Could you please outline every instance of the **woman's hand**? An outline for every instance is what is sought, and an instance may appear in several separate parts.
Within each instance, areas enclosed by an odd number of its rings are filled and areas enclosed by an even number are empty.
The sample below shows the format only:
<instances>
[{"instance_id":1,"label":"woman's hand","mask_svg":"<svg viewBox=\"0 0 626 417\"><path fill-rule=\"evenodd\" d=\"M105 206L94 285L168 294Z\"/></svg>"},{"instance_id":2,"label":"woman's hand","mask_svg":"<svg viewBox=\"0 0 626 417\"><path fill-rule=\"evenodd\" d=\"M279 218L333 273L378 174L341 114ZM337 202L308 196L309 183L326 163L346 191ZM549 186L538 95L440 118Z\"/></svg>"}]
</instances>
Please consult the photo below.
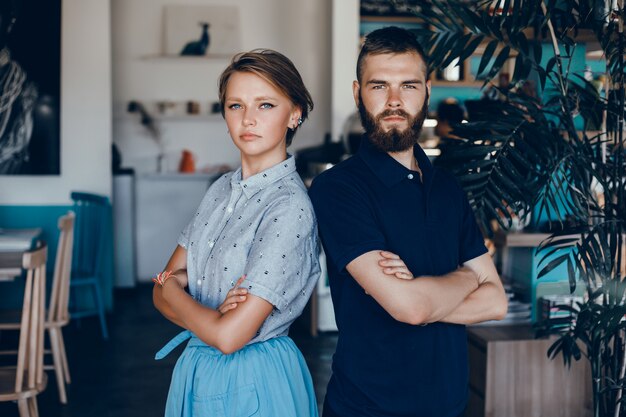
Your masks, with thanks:
<instances>
[{"instance_id":1,"label":"woman's hand","mask_svg":"<svg viewBox=\"0 0 626 417\"><path fill-rule=\"evenodd\" d=\"M410 280L415 278L404 262L399 256L391 252L385 251L380 251L380 255L384 257L378 263L382 269L385 274L390 275L394 275L396 278Z\"/></svg>"},{"instance_id":2,"label":"woman's hand","mask_svg":"<svg viewBox=\"0 0 626 417\"><path fill-rule=\"evenodd\" d=\"M239 288L245 279L247 275L242 275L235 284L228 292L225 299L222 304L218 307L218 311L222 314L224 314L228 311L235 309L239 303L245 302L247 293L247 288Z\"/></svg>"}]
</instances>

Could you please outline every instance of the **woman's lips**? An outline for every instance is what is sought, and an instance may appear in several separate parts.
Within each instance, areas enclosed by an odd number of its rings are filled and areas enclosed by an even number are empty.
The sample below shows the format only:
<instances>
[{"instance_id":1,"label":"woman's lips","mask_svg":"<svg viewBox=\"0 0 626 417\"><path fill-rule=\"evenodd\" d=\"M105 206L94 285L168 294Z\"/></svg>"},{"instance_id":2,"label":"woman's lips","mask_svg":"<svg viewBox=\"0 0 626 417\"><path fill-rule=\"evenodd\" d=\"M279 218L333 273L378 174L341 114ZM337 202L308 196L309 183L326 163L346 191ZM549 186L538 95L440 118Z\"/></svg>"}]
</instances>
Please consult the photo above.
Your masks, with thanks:
<instances>
[{"instance_id":1,"label":"woman's lips","mask_svg":"<svg viewBox=\"0 0 626 417\"><path fill-rule=\"evenodd\" d=\"M253 133L245 133L241 135L240 134L240 138L245 141L249 141L254 140L260 137L260 136Z\"/></svg>"}]
</instances>

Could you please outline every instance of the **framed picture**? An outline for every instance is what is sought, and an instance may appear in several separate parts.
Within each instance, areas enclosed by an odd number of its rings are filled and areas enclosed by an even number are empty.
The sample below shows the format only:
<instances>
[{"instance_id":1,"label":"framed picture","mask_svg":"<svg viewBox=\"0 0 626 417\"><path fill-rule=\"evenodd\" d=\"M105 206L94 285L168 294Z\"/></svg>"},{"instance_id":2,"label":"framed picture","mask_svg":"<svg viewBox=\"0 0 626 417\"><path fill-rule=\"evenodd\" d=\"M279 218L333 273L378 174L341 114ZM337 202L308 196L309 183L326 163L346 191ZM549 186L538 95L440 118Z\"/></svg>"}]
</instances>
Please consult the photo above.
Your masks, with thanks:
<instances>
[{"instance_id":1,"label":"framed picture","mask_svg":"<svg viewBox=\"0 0 626 417\"><path fill-rule=\"evenodd\" d=\"M0 175L60 175L60 122L61 0L1 0L0 5Z\"/></svg>"},{"instance_id":2,"label":"framed picture","mask_svg":"<svg viewBox=\"0 0 626 417\"><path fill-rule=\"evenodd\" d=\"M165 7L165 36L164 55L225 55L229 56L239 52L241 47L241 37L239 27L239 9L235 6L189 6L174 5Z\"/></svg>"}]
</instances>

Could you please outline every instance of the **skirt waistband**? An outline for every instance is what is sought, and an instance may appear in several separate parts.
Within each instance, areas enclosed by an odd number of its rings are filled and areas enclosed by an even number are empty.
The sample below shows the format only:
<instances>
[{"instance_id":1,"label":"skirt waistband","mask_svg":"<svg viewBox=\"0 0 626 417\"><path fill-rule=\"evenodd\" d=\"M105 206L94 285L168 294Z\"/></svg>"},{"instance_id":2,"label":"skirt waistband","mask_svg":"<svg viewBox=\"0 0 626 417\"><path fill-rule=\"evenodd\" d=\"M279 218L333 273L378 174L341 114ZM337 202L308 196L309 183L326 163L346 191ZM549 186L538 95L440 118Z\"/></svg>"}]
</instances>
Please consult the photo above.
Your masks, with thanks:
<instances>
[{"instance_id":1,"label":"skirt waistband","mask_svg":"<svg viewBox=\"0 0 626 417\"><path fill-rule=\"evenodd\" d=\"M197 347L206 348L206 350L215 354L216 355L222 355L223 353L217 349L205 343L189 330L185 330L175 336L158 351L155 356L155 360L160 360L164 358L183 342L189 340L188 347ZM290 340L288 336L280 336L276 338L268 339L278 341L284 339ZM264 342L256 342L258 343L249 344L243 347L242 351L248 347L256 345Z\"/></svg>"}]
</instances>

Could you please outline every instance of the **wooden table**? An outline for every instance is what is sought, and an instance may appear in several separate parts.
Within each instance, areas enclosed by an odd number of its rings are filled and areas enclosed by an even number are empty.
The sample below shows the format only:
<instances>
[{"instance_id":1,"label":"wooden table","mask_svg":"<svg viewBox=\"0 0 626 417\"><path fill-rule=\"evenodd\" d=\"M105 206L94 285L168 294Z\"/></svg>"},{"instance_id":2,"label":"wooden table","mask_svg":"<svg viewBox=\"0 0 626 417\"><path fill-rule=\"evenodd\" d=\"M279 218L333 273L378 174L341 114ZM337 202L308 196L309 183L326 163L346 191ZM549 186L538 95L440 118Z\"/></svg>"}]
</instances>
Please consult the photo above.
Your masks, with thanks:
<instances>
[{"instance_id":1,"label":"wooden table","mask_svg":"<svg viewBox=\"0 0 626 417\"><path fill-rule=\"evenodd\" d=\"M0 281L11 281L22 273L22 257L24 252L34 247L42 232L42 228L33 228L29 229L0 229Z\"/></svg>"},{"instance_id":2,"label":"wooden table","mask_svg":"<svg viewBox=\"0 0 626 417\"><path fill-rule=\"evenodd\" d=\"M541 416L586 417L591 415L591 380L589 363L584 358L579 361L573 361L571 369L566 368L560 356L553 360L547 359L547 352L555 338L535 339L531 327L527 325L516 326L468 326L468 343L470 366L470 392L465 417L532 417Z\"/></svg>"}]
</instances>

